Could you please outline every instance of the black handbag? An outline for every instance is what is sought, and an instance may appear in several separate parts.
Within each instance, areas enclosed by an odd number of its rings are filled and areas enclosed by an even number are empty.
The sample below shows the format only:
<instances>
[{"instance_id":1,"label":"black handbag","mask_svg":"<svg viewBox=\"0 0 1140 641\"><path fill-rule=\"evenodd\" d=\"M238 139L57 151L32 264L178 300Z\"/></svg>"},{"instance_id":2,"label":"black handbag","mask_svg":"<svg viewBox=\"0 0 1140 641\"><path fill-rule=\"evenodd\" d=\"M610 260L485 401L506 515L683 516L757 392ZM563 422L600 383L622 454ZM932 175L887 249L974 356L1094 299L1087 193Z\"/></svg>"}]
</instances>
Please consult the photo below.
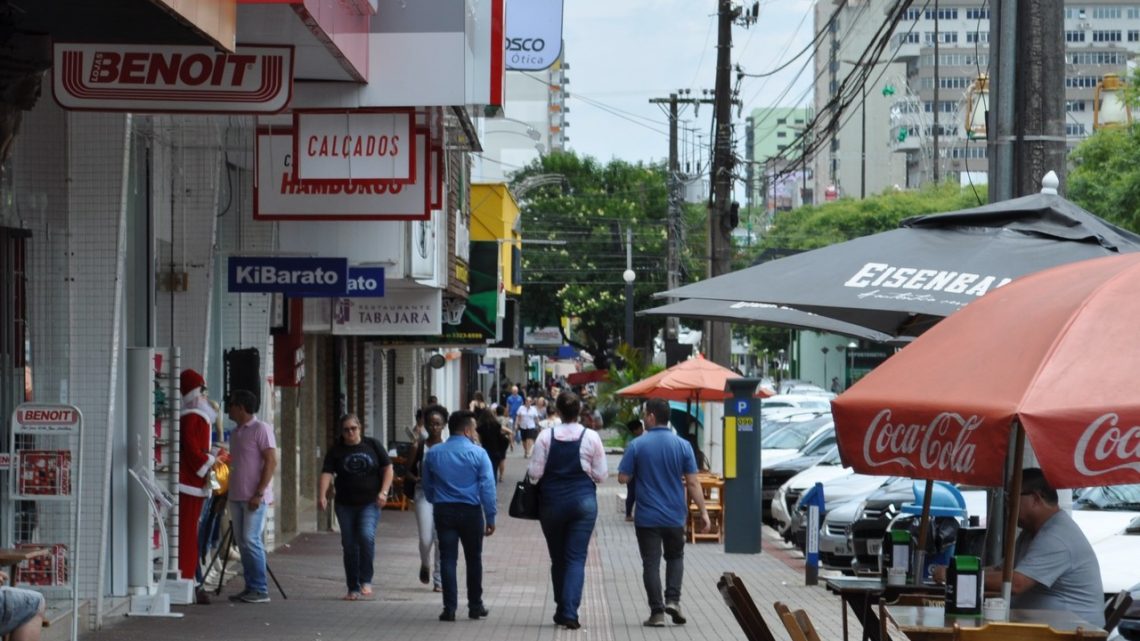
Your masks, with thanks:
<instances>
[{"instance_id":1,"label":"black handbag","mask_svg":"<svg viewBox=\"0 0 1140 641\"><path fill-rule=\"evenodd\" d=\"M535 520L539 519L539 505L538 486L530 481L529 474L517 483L509 507L508 514L512 517L522 519Z\"/></svg>"}]
</instances>

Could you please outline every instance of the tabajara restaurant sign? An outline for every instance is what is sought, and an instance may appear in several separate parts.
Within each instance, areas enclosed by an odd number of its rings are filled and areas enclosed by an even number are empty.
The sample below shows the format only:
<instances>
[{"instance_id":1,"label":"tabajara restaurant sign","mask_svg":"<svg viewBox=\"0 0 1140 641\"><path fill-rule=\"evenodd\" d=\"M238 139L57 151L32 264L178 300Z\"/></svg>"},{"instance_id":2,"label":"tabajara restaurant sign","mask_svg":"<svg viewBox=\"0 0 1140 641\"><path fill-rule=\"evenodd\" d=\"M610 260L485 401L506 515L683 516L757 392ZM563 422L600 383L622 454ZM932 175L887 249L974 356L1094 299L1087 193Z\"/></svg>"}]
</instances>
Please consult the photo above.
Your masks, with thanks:
<instances>
[{"instance_id":1,"label":"tabajara restaurant sign","mask_svg":"<svg viewBox=\"0 0 1140 641\"><path fill-rule=\"evenodd\" d=\"M294 137L292 131L275 129L257 134L256 165L254 192L254 218L261 220L429 220L431 216L433 190L426 187L439 178L438 171L430 163L428 136L425 130L417 130L414 143L416 164L415 181L410 184L399 184L381 180L364 181L343 179L334 181L311 182L295 180L293 168Z\"/></svg>"},{"instance_id":2,"label":"tabajara restaurant sign","mask_svg":"<svg viewBox=\"0 0 1140 641\"><path fill-rule=\"evenodd\" d=\"M379 336L402 335L420 336L425 335L437 336L441 334L442 302L442 291L438 289L418 289L414 290L388 290L384 299L337 298L333 302L332 333L336 335L368 335Z\"/></svg>"},{"instance_id":3,"label":"tabajara restaurant sign","mask_svg":"<svg viewBox=\"0 0 1140 641\"><path fill-rule=\"evenodd\" d=\"M411 184L416 180L415 110L411 109L363 110L331 112L298 112L294 114L295 123L293 180L336 183L345 181L385 181L397 184Z\"/></svg>"},{"instance_id":4,"label":"tabajara restaurant sign","mask_svg":"<svg viewBox=\"0 0 1140 641\"><path fill-rule=\"evenodd\" d=\"M278 113L291 101L294 49L289 46L238 47L234 53L219 52L210 47L180 47L164 45L140 45L56 43L54 47L53 93L57 102L66 109L110 111L199 113Z\"/></svg>"}]
</instances>

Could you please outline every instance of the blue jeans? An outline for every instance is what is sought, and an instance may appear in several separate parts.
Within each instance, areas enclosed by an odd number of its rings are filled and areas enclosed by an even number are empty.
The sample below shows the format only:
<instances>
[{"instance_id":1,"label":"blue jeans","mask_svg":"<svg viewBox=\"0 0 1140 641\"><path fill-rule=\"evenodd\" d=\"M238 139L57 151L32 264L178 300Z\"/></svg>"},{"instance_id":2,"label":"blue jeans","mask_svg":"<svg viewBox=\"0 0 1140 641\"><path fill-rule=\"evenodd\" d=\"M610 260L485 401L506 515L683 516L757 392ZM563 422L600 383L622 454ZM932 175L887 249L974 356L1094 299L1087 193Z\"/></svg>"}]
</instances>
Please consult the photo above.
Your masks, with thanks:
<instances>
[{"instance_id":1,"label":"blue jeans","mask_svg":"<svg viewBox=\"0 0 1140 641\"><path fill-rule=\"evenodd\" d=\"M454 613L457 608L457 573L458 547L462 541L467 573L468 610L475 610L483 606L482 593L482 565L481 556L484 533L484 521L482 508L476 505L453 503L437 503L433 505L435 524L440 555L444 610Z\"/></svg>"},{"instance_id":2,"label":"blue jeans","mask_svg":"<svg viewBox=\"0 0 1140 641\"><path fill-rule=\"evenodd\" d=\"M540 524L547 543L551 562L551 576L557 616L562 619L577 621L583 591L585 566L589 543L596 523L598 508L595 494L575 497L564 501L542 501L540 509Z\"/></svg>"},{"instance_id":3,"label":"blue jeans","mask_svg":"<svg viewBox=\"0 0 1140 641\"><path fill-rule=\"evenodd\" d=\"M266 555L262 539L267 513L267 506L263 503L255 510L250 510L246 501L229 501L229 507L234 540L240 549L246 591L268 593L266 563Z\"/></svg>"},{"instance_id":4,"label":"blue jeans","mask_svg":"<svg viewBox=\"0 0 1140 641\"><path fill-rule=\"evenodd\" d=\"M340 526L346 582L348 591L354 593L360 592L363 585L372 583L374 571L375 545L375 537L380 514L380 507L374 502L361 506L336 504L335 511Z\"/></svg>"},{"instance_id":5,"label":"blue jeans","mask_svg":"<svg viewBox=\"0 0 1140 641\"><path fill-rule=\"evenodd\" d=\"M643 580L651 612L664 612L666 602L680 602L684 567L683 561L685 540L684 527L636 527L636 536L643 565ZM664 599L662 597L662 589L660 571L660 562L663 555L666 563Z\"/></svg>"}]
</instances>

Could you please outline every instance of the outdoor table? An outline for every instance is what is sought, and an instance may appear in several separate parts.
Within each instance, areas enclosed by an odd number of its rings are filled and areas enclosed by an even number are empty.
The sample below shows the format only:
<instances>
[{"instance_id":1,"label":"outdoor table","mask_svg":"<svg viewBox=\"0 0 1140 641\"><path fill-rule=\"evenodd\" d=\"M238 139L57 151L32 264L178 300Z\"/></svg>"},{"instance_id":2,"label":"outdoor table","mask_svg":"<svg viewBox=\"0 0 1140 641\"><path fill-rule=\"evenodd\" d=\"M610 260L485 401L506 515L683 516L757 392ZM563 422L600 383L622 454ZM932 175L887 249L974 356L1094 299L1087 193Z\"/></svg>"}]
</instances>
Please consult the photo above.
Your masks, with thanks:
<instances>
[{"instance_id":1,"label":"outdoor table","mask_svg":"<svg viewBox=\"0 0 1140 641\"><path fill-rule=\"evenodd\" d=\"M9 566L9 579L10 585L15 585L18 566L21 562L41 556L49 555L52 551L47 547L28 547L15 549L7 548L0 548L0 566Z\"/></svg>"},{"instance_id":2,"label":"outdoor table","mask_svg":"<svg viewBox=\"0 0 1140 641\"><path fill-rule=\"evenodd\" d=\"M947 615L943 607L887 605L887 613L902 633L913 641L945 641L952 638L955 622L962 628L980 628L991 622L979 615ZM1043 610L1011 609L1007 620L1002 622L1041 625L1045 625L1059 632L1074 632L1080 627L1083 637L1104 638L1108 635L1101 627L1084 620L1076 614L1063 610Z\"/></svg>"},{"instance_id":3,"label":"outdoor table","mask_svg":"<svg viewBox=\"0 0 1140 641\"><path fill-rule=\"evenodd\" d=\"M862 641L880 641L879 620L873 609L881 597L891 600L902 594L929 594L935 596L944 596L945 586L932 584L887 586L881 577L836 577L826 579L825 584L827 589L841 597L841 607L844 641L848 641L848 606L863 626Z\"/></svg>"}]
</instances>

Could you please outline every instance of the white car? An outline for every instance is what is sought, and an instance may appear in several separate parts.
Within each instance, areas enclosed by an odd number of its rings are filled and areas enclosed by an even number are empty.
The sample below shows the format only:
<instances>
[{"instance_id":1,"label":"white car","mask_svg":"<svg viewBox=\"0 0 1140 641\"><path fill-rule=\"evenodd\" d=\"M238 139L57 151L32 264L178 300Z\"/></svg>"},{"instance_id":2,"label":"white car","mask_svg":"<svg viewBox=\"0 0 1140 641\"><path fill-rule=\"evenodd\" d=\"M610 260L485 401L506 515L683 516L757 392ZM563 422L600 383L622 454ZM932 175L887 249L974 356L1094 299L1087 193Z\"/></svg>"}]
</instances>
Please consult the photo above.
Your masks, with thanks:
<instances>
[{"instance_id":1,"label":"white car","mask_svg":"<svg viewBox=\"0 0 1140 641\"><path fill-rule=\"evenodd\" d=\"M834 429L834 422L830 414L824 414L808 420L782 423L780 426L764 432L761 441L761 466L764 467L797 456L806 445L829 434L831 441L835 442Z\"/></svg>"},{"instance_id":2,"label":"white car","mask_svg":"<svg viewBox=\"0 0 1140 641\"><path fill-rule=\"evenodd\" d=\"M806 409L825 412L831 412L830 399L836 395L825 392L821 394L780 394L761 399L761 411L771 411L783 408Z\"/></svg>"},{"instance_id":3,"label":"white car","mask_svg":"<svg viewBox=\"0 0 1140 641\"><path fill-rule=\"evenodd\" d=\"M1103 587L1106 594L1114 594L1122 590L1128 589L1140 582L1140 484L1087 488L1074 491L1072 516L1092 546L1099 562Z\"/></svg>"},{"instance_id":4,"label":"white car","mask_svg":"<svg viewBox=\"0 0 1140 641\"><path fill-rule=\"evenodd\" d=\"M786 533L795 520L797 505L802 494L816 483L827 483L834 479L854 475L853 469L841 465L837 447L832 453L817 464L794 476L778 488L771 504L771 514L777 525L777 530L782 534ZM830 500L828 492L825 484L825 502Z\"/></svg>"}]
</instances>

